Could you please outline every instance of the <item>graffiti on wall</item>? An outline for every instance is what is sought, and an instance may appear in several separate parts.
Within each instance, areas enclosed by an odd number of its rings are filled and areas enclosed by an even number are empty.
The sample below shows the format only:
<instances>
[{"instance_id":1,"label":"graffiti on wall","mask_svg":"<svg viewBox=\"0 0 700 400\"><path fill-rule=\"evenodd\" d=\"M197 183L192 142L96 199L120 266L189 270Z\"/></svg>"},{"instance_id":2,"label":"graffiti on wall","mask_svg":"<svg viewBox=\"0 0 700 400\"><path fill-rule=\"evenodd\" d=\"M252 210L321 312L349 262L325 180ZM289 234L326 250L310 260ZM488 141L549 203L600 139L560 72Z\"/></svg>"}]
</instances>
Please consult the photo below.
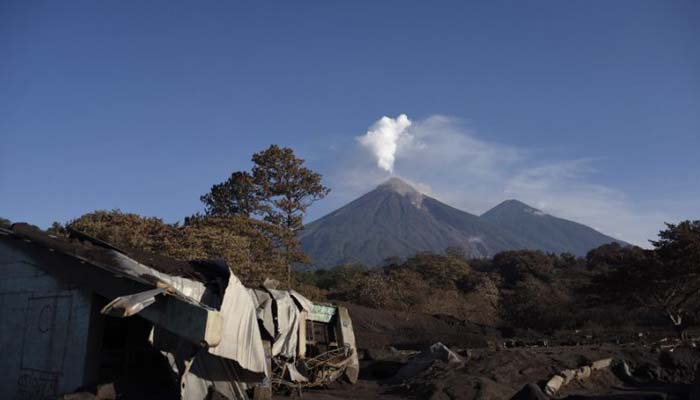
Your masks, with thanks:
<instances>
[{"instance_id":1,"label":"graffiti on wall","mask_svg":"<svg viewBox=\"0 0 700 400\"><path fill-rule=\"evenodd\" d=\"M43 371L39 371L28 369L21 369L17 384L17 400L30 400L56 398L58 386L59 373Z\"/></svg>"},{"instance_id":2,"label":"graffiti on wall","mask_svg":"<svg viewBox=\"0 0 700 400\"><path fill-rule=\"evenodd\" d=\"M71 320L72 297L70 294L38 297L29 297L26 310L20 372L17 388L17 399L40 399L56 397L60 378L62 373L68 345L69 331Z\"/></svg>"}]
</instances>

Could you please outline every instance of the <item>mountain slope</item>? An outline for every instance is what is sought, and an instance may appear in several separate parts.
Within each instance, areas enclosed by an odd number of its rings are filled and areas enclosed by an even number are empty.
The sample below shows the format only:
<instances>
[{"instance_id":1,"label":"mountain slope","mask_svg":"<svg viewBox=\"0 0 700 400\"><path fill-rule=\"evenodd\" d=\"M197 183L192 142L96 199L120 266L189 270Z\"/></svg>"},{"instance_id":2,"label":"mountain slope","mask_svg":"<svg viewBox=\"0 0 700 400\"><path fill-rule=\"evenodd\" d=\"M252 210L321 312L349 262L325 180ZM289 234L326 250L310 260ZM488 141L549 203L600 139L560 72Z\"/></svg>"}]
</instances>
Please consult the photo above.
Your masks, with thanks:
<instances>
[{"instance_id":1,"label":"mountain slope","mask_svg":"<svg viewBox=\"0 0 700 400\"><path fill-rule=\"evenodd\" d=\"M470 257L488 257L505 250L532 249L558 253L567 252L582 256L591 249L610 242L624 243L584 225L549 215L516 200L505 201L482 215L477 216L452 207L419 192L398 178L392 178L375 189L337 210L307 225L300 235L301 244L315 266L324 268L346 263L360 263L374 267L390 256L409 257L420 251L444 252L447 247L461 247Z\"/></svg>"},{"instance_id":2,"label":"mountain slope","mask_svg":"<svg viewBox=\"0 0 700 400\"><path fill-rule=\"evenodd\" d=\"M461 247L472 256L479 257L488 256L509 248L522 248L519 242L506 231L476 216L451 207L418 192L402 181L393 178L375 189L337 210L306 226L300 237L303 249L310 255L314 264L319 267L329 267L344 263L357 262L372 266L379 264L389 256L407 257L424 250L442 252L449 246Z\"/></svg>"},{"instance_id":3,"label":"mountain slope","mask_svg":"<svg viewBox=\"0 0 700 400\"><path fill-rule=\"evenodd\" d=\"M612 242L625 243L597 231L587 226L571 221L559 218L546 214L541 211L516 200L507 200L483 214L481 218L509 231L523 242L527 248L537 249L553 253L569 252L582 257L591 249Z\"/></svg>"}]
</instances>

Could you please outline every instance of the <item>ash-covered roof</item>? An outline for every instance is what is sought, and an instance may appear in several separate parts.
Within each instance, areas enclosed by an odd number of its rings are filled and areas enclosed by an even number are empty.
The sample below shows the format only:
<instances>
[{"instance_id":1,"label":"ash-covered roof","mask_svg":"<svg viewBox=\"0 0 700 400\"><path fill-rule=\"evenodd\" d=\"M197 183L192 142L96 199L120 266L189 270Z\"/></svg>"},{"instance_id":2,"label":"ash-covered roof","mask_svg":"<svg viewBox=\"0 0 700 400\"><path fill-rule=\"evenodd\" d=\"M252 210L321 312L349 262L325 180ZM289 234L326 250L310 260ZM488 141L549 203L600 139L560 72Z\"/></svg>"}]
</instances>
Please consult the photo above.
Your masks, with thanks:
<instances>
[{"instance_id":1,"label":"ash-covered roof","mask_svg":"<svg viewBox=\"0 0 700 400\"><path fill-rule=\"evenodd\" d=\"M3 232L45 248L75 257L94 265L118 270L122 267L115 257L115 252L119 253L153 269L168 275L186 278L206 284L219 280L227 281L230 272L227 265L222 261L206 260L184 261L175 259L133 248L117 248L105 242L78 231L70 231L68 237L54 235L46 232L35 226L24 223L15 223L9 227L5 226L0 228Z\"/></svg>"}]
</instances>

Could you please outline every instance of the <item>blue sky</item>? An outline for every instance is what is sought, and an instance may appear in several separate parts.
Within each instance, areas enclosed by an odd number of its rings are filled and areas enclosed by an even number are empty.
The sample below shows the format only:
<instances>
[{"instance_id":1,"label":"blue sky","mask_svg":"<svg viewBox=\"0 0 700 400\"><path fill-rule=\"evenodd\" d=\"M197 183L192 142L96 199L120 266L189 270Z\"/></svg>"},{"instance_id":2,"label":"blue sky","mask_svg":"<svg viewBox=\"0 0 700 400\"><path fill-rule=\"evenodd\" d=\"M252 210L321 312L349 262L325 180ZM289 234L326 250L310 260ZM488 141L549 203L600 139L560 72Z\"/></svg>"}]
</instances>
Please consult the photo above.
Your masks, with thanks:
<instances>
[{"instance_id":1,"label":"blue sky","mask_svg":"<svg viewBox=\"0 0 700 400\"><path fill-rule=\"evenodd\" d=\"M198 197L233 171L250 167L250 155L274 142L292 147L325 177L334 194L311 208L309 218L319 217L391 175L377 166L374 153L358 141L383 116L407 115L411 122L397 151L394 172L438 198L477 214L502 200L516 197L554 214L578 220L640 245L657 231L663 221L700 217L700 2L682 1L389 2L240 2L0 1L0 216L46 226L55 220L65 221L92 210L117 208L174 221L201 209Z\"/></svg>"}]
</instances>

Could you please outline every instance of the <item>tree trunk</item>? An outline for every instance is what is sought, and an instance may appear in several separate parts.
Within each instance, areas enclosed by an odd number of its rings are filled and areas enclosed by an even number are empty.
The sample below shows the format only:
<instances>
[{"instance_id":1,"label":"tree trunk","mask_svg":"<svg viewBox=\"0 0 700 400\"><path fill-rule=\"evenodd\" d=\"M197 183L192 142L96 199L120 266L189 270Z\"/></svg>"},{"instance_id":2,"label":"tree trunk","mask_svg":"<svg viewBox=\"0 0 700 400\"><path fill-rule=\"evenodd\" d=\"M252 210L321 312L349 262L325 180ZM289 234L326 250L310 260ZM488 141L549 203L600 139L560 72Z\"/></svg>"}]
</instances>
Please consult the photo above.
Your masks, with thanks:
<instances>
[{"instance_id":1,"label":"tree trunk","mask_svg":"<svg viewBox=\"0 0 700 400\"><path fill-rule=\"evenodd\" d=\"M678 337L681 341L685 341L687 338L687 333L688 323L683 320L681 313L678 313L674 318L674 314L668 313L668 316L671 320L675 331Z\"/></svg>"}]
</instances>

